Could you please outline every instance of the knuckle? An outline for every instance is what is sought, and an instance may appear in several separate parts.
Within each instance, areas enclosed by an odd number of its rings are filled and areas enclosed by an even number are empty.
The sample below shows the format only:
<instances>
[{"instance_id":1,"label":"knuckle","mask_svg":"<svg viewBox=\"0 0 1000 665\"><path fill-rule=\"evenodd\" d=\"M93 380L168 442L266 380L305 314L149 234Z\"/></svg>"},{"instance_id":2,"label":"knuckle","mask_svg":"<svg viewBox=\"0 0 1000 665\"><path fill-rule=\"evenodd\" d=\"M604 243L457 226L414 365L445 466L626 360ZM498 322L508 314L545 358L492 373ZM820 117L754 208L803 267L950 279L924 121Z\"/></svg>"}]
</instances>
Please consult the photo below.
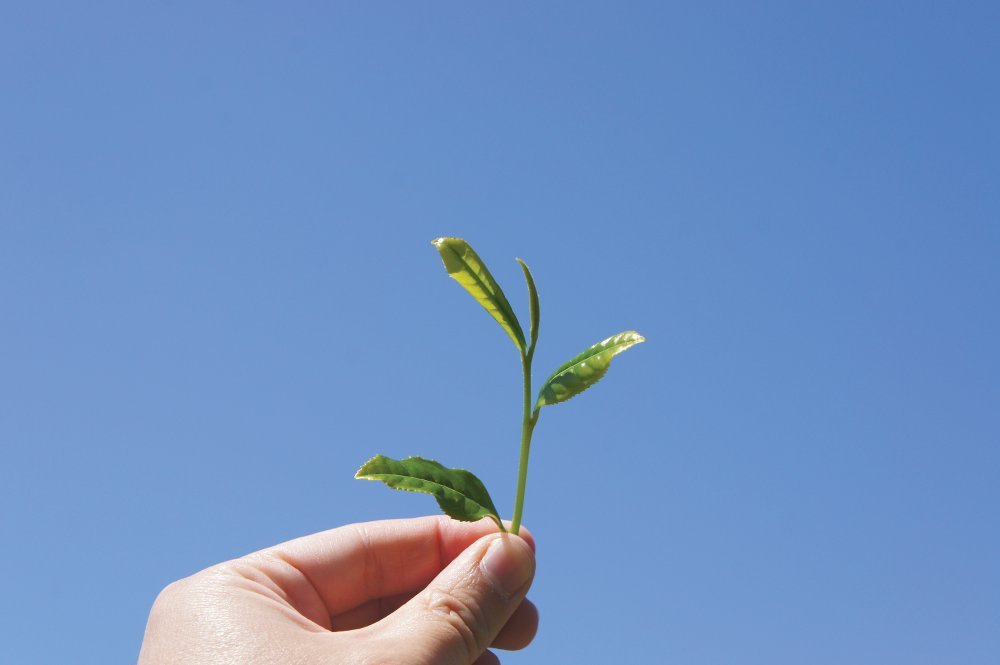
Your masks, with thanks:
<instances>
[{"instance_id":1,"label":"knuckle","mask_svg":"<svg viewBox=\"0 0 1000 665\"><path fill-rule=\"evenodd\" d=\"M217 574L217 569L221 566L215 566L187 577L169 583L159 592L152 605L151 613L159 615L165 612L174 612L189 605L194 597L202 593L210 579Z\"/></svg>"},{"instance_id":2,"label":"knuckle","mask_svg":"<svg viewBox=\"0 0 1000 665\"><path fill-rule=\"evenodd\" d=\"M161 610L166 606L171 605L184 595L185 585L185 580L178 580L170 583L159 592L153 604L153 611Z\"/></svg>"},{"instance_id":3,"label":"knuckle","mask_svg":"<svg viewBox=\"0 0 1000 665\"><path fill-rule=\"evenodd\" d=\"M174 616L185 607L186 601L188 584L186 580L178 580L169 584L158 593L150 609L147 620L147 629L154 629L169 624Z\"/></svg>"},{"instance_id":4,"label":"knuckle","mask_svg":"<svg viewBox=\"0 0 1000 665\"><path fill-rule=\"evenodd\" d=\"M427 610L438 619L438 623L442 626L443 638L449 642L456 642L462 645L470 659L482 653L488 646L489 627L487 619L479 604L472 596L457 589L451 590L436 590L428 595Z\"/></svg>"}]
</instances>

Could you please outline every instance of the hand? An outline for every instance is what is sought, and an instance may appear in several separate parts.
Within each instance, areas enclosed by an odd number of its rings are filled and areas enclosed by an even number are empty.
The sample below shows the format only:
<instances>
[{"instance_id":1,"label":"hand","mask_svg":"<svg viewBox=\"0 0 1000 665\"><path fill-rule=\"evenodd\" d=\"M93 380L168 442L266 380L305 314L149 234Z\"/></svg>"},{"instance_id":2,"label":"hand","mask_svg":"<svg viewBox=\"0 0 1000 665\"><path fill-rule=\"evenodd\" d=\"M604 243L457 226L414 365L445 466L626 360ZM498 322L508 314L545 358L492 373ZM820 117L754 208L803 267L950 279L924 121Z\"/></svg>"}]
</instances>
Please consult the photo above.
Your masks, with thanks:
<instances>
[{"instance_id":1,"label":"hand","mask_svg":"<svg viewBox=\"0 0 1000 665\"><path fill-rule=\"evenodd\" d=\"M525 597L535 571L534 542L525 529L522 538L500 533L490 520L464 524L441 516L355 524L300 538L205 570L167 586L152 606L138 665L249 663L276 663L377 665L492 665L500 660L486 648L521 649L531 642L538 625L538 611Z\"/></svg>"}]
</instances>

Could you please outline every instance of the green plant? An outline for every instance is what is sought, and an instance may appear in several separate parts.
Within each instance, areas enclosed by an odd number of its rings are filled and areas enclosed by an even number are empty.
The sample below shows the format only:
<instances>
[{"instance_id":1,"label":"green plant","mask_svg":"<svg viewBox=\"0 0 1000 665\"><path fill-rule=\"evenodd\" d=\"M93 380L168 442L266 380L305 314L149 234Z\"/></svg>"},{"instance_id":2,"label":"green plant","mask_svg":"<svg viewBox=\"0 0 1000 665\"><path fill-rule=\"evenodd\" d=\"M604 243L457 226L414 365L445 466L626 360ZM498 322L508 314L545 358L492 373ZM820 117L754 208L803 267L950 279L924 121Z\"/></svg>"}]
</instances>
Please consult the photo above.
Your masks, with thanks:
<instances>
[{"instance_id":1,"label":"green plant","mask_svg":"<svg viewBox=\"0 0 1000 665\"><path fill-rule=\"evenodd\" d=\"M538 297L533 278L525 262L518 258L529 292L530 330L527 340L520 324L502 290L472 247L462 239L442 237L433 241L450 276L460 283L504 329L519 351L523 374L523 409L520 456L515 505L510 531L518 535L522 517L531 438L542 407L566 401L598 382L607 372L614 356L643 341L644 337L633 331L622 332L595 344L557 368L541 387L533 406L531 400L531 377L532 361L538 335L540 314ZM395 460L382 455L377 455L362 465L355 478L382 481L391 488L434 495L444 513L455 519L469 522L489 517L504 531L503 523L483 483L472 473L463 469L448 468L435 461L417 457Z\"/></svg>"}]
</instances>

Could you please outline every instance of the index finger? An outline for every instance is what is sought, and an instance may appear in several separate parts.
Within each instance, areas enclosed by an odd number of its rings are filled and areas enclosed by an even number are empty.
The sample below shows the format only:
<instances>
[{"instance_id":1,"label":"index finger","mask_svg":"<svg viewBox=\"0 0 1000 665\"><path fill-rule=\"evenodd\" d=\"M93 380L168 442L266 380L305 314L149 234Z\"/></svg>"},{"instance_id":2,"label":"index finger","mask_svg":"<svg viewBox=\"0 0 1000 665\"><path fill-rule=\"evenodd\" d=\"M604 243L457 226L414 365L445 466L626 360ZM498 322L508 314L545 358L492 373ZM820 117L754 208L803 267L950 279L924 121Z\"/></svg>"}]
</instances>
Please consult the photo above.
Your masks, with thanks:
<instances>
[{"instance_id":1,"label":"index finger","mask_svg":"<svg viewBox=\"0 0 1000 665\"><path fill-rule=\"evenodd\" d=\"M330 616L335 616L371 600L415 592L425 587L440 571L469 546L483 536L497 531L497 527L489 518L473 523L461 522L442 516L389 520L352 524L290 541L264 551L274 554L295 568L307 579L323 601ZM534 539L525 528L520 534L534 551Z\"/></svg>"}]
</instances>

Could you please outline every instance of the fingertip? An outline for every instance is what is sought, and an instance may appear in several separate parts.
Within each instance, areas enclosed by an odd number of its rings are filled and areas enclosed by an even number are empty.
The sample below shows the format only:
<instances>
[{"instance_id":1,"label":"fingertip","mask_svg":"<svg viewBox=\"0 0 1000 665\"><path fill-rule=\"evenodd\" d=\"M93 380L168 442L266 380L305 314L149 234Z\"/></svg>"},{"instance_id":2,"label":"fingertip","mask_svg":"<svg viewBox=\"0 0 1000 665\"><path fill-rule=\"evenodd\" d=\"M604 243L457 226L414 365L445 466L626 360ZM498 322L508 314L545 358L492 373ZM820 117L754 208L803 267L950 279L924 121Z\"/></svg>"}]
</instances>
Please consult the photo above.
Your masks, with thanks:
<instances>
[{"instance_id":1,"label":"fingertip","mask_svg":"<svg viewBox=\"0 0 1000 665\"><path fill-rule=\"evenodd\" d=\"M535 540L529 529L521 524L517 536L525 541L531 548L532 552L537 552ZM508 533L510 533L512 524L508 519L503 521L504 526Z\"/></svg>"},{"instance_id":2,"label":"fingertip","mask_svg":"<svg viewBox=\"0 0 1000 665\"><path fill-rule=\"evenodd\" d=\"M535 568L535 559L533 551L525 540L508 534L497 534L483 538L486 549L480 561L481 569L495 591L506 600L511 600L525 593L534 576Z\"/></svg>"},{"instance_id":3,"label":"fingertip","mask_svg":"<svg viewBox=\"0 0 1000 665\"><path fill-rule=\"evenodd\" d=\"M539 613L537 608L530 600L525 599L518 607L496 637L491 645L492 648L507 650L517 650L524 649L533 641L539 626Z\"/></svg>"},{"instance_id":4,"label":"fingertip","mask_svg":"<svg viewBox=\"0 0 1000 665\"><path fill-rule=\"evenodd\" d=\"M519 531L518 536L524 540L528 544L531 549L533 553L537 554L536 542L532 534L527 528L522 526Z\"/></svg>"},{"instance_id":5,"label":"fingertip","mask_svg":"<svg viewBox=\"0 0 1000 665\"><path fill-rule=\"evenodd\" d=\"M489 651L486 651L475 661L473 665L501 665L501 662L497 656L493 653Z\"/></svg>"}]
</instances>

